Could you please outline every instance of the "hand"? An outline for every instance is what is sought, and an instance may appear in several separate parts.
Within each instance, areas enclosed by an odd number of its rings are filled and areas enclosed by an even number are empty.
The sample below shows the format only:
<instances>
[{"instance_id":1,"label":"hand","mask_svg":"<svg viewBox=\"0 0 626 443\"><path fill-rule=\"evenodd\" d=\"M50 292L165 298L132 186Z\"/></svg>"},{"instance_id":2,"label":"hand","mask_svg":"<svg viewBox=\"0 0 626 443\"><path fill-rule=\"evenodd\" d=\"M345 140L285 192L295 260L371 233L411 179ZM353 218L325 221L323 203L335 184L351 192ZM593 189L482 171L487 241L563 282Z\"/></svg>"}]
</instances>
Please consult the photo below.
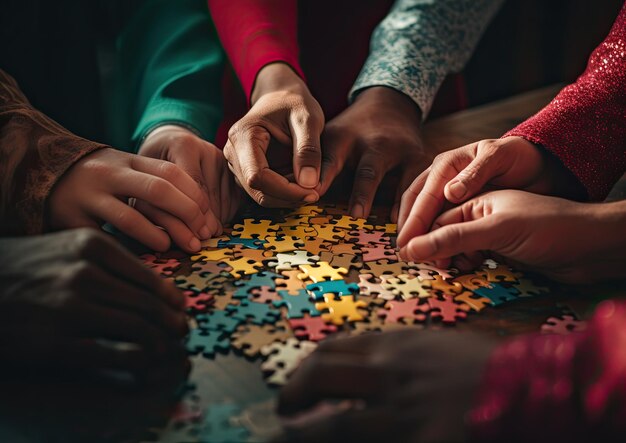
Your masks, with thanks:
<instances>
[{"instance_id":1,"label":"hand","mask_svg":"<svg viewBox=\"0 0 626 443\"><path fill-rule=\"evenodd\" d=\"M347 441L372 442L386 441L445 442L464 442L464 414L471 408L474 392L478 386L483 369L494 345L492 341L482 337L466 334L405 330L380 334L370 334L323 342L302 364L280 395L279 413L291 414L303 411L323 400L347 399L364 402L364 407L352 409L300 428L289 430L286 436L292 441L305 442L343 442Z\"/></svg>"},{"instance_id":2,"label":"hand","mask_svg":"<svg viewBox=\"0 0 626 443\"><path fill-rule=\"evenodd\" d=\"M224 152L230 168L240 185L260 205L272 207L294 206L305 202L310 203L318 200L319 194L313 189L318 185L321 158L320 147L320 135L324 125L324 116L321 108L304 83L286 64L274 63L264 67L258 74L252 96L253 105L249 112L230 129ZM278 159L279 165L275 164L273 159Z\"/></svg>"},{"instance_id":3,"label":"hand","mask_svg":"<svg viewBox=\"0 0 626 443\"><path fill-rule=\"evenodd\" d=\"M456 256L455 265L463 270L474 268L484 259L480 251L490 251L518 268L538 271L556 280L572 283L589 283L596 280L626 276L623 264L626 257L626 238L623 227L626 220L626 206L624 202L595 205L578 203L558 198L511 190L486 193L444 213L435 220L432 232L412 239L400 251L401 256L408 260L423 261L436 261L439 266L448 267L451 258Z\"/></svg>"},{"instance_id":4,"label":"hand","mask_svg":"<svg viewBox=\"0 0 626 443\"><path fill-rule=\"evenodd\" d=\"M205 214L209 207L208 198L197 183L177 166L172 163L121 152L113 149L101 149L84 157L65 173L53 189L48 201L49 226L54 229L64 229L82 227L98 228L103 221L110 223L124 233L156 251L164 251L170 248L170 235L181 248L188 252L196 252L201 248L200 239L208 238L210 233ZM146 203L141 205L145 215L127 204L129 197ZM167 232L157 227L162 226Z\"/></svg>"},{"instance_id":5,"label":"hand","mask_svg":"<svg viewBox=\"0 0 626 443\"><path fill-rule=\"evenodd\" d=\"M45 372L49 370L64 371L95 372L102 369L131 372L138 377L149 376L154 366L167 359L185 358L179 342L187 329L183 298L172 284L154 274L112 239L100 232L88 228L40 236L0 240L0 346L4 356L2 370L13 368ZM101 339L138 345L133 349L120 349L100 344Z\"/></svg>"},{"instance_id":6,"label":"hand","mask_svg":"<svg viewBox=\"0 0 626 443\"><path fill-rule=\"evenodd\" d=\"M415 179L402 198L398 224L399 234L397 240L399 248L403 246L413 237L424 234L430 229L433 221L441 211L446 201L457 204L466 200L489 188L506 188L523 190L534 193L572 197L580 194L580 185L558 160L540 148L520 137L508 137L497 140L485 140L443 153L437 156L430 167Z\"/></svg>"},{"instance_id":7,"label":"hand","mask_svg":"<svg viewBox=\"0 0 626 443\"><path fill-rule=\"evenodd\" d=\"M420 131L421 121L421 111L410 98L399 92L386 87L372 87L360 93L354 103L327 124L323 136L323 153L321 182L319 193L323 195L347 163L354 170L355 179L349 203L349 212L353 217L364 218L369 215L376 192L385 174L399 166L400 172L399 182L391 214L392 221L396 221L402 194L417 174L424 170L432 162L432 157L424 149Z\"/></svg>"},{"instance_id":8,"label":"hand","mask_svg":"<svg viewBox=\"0 0 626 443\"><path fill-rule=\"evenodd\" d=\"M208 198L208 209L206 213L206 223L209 228L210 236L216 236L222 234L222 223L228 222L234 215L238 208L241 201L240 191L228 169L222 152L214 145L202 139L190 131L182 127L174 125L165 125L154 130L146 137L137 154L144 156L167 161L176 165L198 183ZM144 202L137 202L136 207L143 213L147 215L154 213L155 209ZM184 237L178 236L182 241ZM169 234L174 236L174 231Z\"/></svg>"}]
</instances>

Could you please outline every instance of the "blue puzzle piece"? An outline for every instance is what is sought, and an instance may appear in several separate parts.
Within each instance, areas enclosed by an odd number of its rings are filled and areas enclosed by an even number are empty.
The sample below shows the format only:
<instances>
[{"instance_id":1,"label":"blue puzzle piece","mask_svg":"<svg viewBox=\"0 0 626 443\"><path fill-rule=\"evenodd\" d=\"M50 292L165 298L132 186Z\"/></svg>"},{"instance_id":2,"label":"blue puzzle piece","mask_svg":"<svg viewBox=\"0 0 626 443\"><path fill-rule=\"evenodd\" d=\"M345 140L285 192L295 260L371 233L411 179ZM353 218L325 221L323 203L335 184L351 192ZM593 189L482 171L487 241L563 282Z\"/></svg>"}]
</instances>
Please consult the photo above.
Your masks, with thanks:
<instances>
[{"instance_id":1,"label":"blue puzzle piece","mask_svg":"<svg viewBox=\"0 0 626 443\"><path fill-rule=\"evenodd\" d=\"M226 337L222 331L212 331L197 329L192 329L190 332L186 342L186 348L189 353L194 355L202 352L203 356L210 358L214 357L216 351L227 352L230 346L230 340Z\"/></svg>"},{"instance_id":2,"label":"blue puzzle piece","mask_svg":"<svg viewBox=\"0 0 626 443\"><path fill-rule=\"evenodd\" d=\"M234 298L247 298L252 289L261 287L262 286L268 286L272 289L276 288L275 278L284 278L284 276L268 271L263 271L255 274L251 274L249 279L245 280L240 280L233 282L238 288L233 295Z\"/></svg>"},{"instance_id":3,"label":"blue puzzle piece","mask_svg":"<svg viewBox=\"0 0 626 443\"><path fill-rule=\"evenodd\" d=\"M325 293L334 293L342 296L354 294L359 292L359 286L354 283L346 284L345 280L332 280L328 281L324 281L317 283L313 283L306 286L306 290L309 291L315 300L322 300Z\"/></svg>"},{"instance_id":4,"label":"blue puzzle piece","mask_svg":"<svg viewBox=\"0 0 626 443\"><path fill-rule=\"evenodd\" d=\"M273 306L280 307L284 306L288 309L287 318L303 318L307 312L310 316L320 316L321 312L316 309L308 293L305 289L299 290L297 295L290 295L289 291L283 290L277 291L282 300L273 302Z\"/></svg>"},{"instance_id":5,"label":"blue puzzle piece","mask_svg":"<svg viewBox=\"0 0 626 443\"><path fill-rule=\"evenodd\" d=\"M230 316L226 311L218 310L217 310L197 315L196 320L199 326L203 329L233 333L242 321L241 319Z\"/></svg>"},{"instance_id":6,"label":"blue puzzle piece","mask_svg":"<svg viewBox=\"0 0 626 443\"><path fill-rule=\"evenodd\" d=\"M228 403L222 404L210 404L203 418L203 425L198 437L199 441L217 443L230 443L247 441L250 432L244 427L239 425L233 425L231 418L241 414L241 409L237 405Z\"/></svg>"},{"instance_id":7,"label":"blue puzzle piece","mask_svg":"<svg viewBox=\"0 0 626 443\"><path fill-rule=\"evenodd\" d=\"M264 303L260 303L247 300L242 300L239 305L231 305L227 306L227 311L232 314L232 317L238 319L243 322L249 320L254 324L275 323L280 317L280 312L272 309L270 305Z\"/></svg>"},{"instance_id":8,"label":"blue puzzle piece","mask_svg":"<svg viewBox=\"0 0 626 443\"><path fill-rule=\"evenodd\" d=\"M218 248L223 248L239 244L247 248L252 249L263 249L263 245L267 241L259 239L249 239L229 236L229 240L225 241L221 239L218 243Z\"/></svg>"},{"instance_id":9,"label":"blue puzzle piece","mask_svg":"<svg viewBox=\"0 0 626 443\"><path fill-rule=\"evenodd\" d=\"M507 288L497 283L490 283L491 287L480 287L472 291L480 296L488 298L493 306L497 306L507 302L513 301L517 299L518 290L511 288Z\"/></svg>"}]
</instances>

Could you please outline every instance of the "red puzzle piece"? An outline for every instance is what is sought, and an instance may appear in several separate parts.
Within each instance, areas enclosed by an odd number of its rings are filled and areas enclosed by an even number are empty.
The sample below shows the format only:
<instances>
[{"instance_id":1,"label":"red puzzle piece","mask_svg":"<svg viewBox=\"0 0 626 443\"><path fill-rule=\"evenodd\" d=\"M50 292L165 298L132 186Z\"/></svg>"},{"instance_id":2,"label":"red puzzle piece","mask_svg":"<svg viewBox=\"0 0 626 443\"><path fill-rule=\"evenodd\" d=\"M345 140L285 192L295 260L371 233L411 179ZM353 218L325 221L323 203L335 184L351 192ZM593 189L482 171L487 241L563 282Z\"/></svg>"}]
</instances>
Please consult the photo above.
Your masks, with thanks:
<instances>
[{"instance_id":1,"label":"red puzzle piece","mask_svg":"<svg viewBox=\"0 0 626 443\"><path fill-rule=\"evenodd\" d=\"M418 297L404 301L390 301L386 303L384 309L380 309L377 311L378 317L385 317L385 323L395 323L405 319L416 321L423 321L427 318L425 314L430 310L430 306L425 303L420 304L421 301Z\"/></svg>"},{"instance_id":2,"label":"red puzzle piece","mask_svg":"<svg viewBox=\"0 0 626 443\"><path fill-rule=\"evenodd\" d=\"M335 325L327 323L320 317L309 317L301 318L288 319L289 324L294 333L294 335L300 339L303 339L316 342L325 338L329 334L337 331L337 327Z\"/></svg>"},{"instance_id":3,"label":"red puzzle piece","mask_svg":"<svg viewBox=\"0 0 626 443\"><path fill-rule=\"evenodd\" d=\"M443 295L443 300L433 297L429 298L427 301L431 309L431 318L441 318L442 323L451 324L455 324L457 319L464 319L468 316L466 311L470 309L468 305L456 303L451 295Z\"/></svg>"}]
</instances>

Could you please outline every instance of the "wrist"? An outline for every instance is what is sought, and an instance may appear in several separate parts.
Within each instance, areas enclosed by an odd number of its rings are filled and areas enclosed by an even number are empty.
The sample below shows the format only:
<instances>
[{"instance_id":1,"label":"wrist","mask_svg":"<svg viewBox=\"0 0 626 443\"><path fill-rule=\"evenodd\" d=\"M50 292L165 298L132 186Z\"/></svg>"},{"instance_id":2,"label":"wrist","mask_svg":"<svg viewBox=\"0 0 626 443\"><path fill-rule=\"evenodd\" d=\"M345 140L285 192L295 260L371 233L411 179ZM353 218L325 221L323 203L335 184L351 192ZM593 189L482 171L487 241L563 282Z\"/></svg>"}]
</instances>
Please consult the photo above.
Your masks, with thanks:
<instances>
[{"instance_id":1,"label":"wrist","mask_svg":"<svg viewBox=\"0 0 626 443\"><path fill-rule=\"evenodd\" d=\"M158 137L174 133L182 133L186 135L194 135L199 137L199 135L193 128L184 126L179 124L170 123L166 123L152 128L146 133L140 143L137 153L141 155L143 148L147 145L153 140Z\"/></svg>"},{"instance_id":2,"label":"wrist","mask_svg":"<svg viewBox=\"0 0 626 443\"><path fill-rule=\"evenodd\" d=\"M290 91L299 92L305 90L308 94L308 88L303 80L288 64L280 62L275 62L264 66L257 74L251 95L251 104L253 105L264 95L272 92L281 91Z\"/></svg>"},{"instance_id":3,"label":"wrist","mask_svg":"<svg viewBox=\"0 0 626 443\"><path fill-rule=\"evenodd\" d=\"M362 90L355 98L354 103L360 103L365 105L388 106L392 108L408 118L410 118L415 125L421 126L422 120L422 112L419 106L407 95L395 89L384 86L374 86Z\"/></svg>"}]
</instances>

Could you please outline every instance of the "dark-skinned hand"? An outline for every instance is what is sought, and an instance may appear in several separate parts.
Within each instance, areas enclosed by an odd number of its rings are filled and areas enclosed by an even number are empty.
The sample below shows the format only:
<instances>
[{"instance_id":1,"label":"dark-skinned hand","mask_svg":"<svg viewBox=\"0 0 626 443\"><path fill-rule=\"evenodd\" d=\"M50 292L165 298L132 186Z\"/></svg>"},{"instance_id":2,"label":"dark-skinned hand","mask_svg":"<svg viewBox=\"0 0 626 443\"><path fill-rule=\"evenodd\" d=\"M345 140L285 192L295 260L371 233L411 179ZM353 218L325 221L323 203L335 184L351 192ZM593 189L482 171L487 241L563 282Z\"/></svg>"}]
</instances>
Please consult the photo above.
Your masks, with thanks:
<instances>
[{"instance_id":1,"label":"dark-skinned hand","mask_svg":"<svg viewBox=\"0 0 626 443\"><path fill-rule=\"evenodd\" d=\"M301 365L280 395L279 413L289 415L304 411L324 400L356 400L355 404L361 406L291 429L281 438L285 441L310 442L344 442L348 441L371 442L389 441L398 442L459 442L465 439L464 417L470 408L486 362L495 344L485 337L467 334L405 330L379 334L373 334L330 340L321 344Z\"/></svg>"},{"instance_id":2,"label":"dark-skinned hand","mask_svg":"<svg viewBox=\"0 0 626 443\"><path fill-rule=\"evenodd\" d=\"M54 372L75 371L84 372L110 370L129 373L139 378L149 374L153 367L166 359L184 358L180 340L187 330L183 298L177 289L145 267L138 260L111 238L98 231L85 228L40 236L0 239L0 347L4 356L2 370ZM130 343L134 345L121 348L104 345L105 341Z\"/></svg>"},{"instance_id":3,"label":"dark-skinned hand","mask_svg":"<svg viewBox=\"0 0 626 443\"><path fill-rule=\"evenodd\" d=\"M385 87L371 87L360 93L354 103L327 124L322 135L322 170L319 189L320 196L325 194L334 180L346 166L355 174L349 202L350 216L363 218L369 215L376 192L385 175L393 170L399 171L399 179L391 214L392 221L396 222L402 195L416 176L429 166L434 156L425 150L421 134L421 112L418 106L407 96L393 89Z\"/></svg>"}]
</instances>

